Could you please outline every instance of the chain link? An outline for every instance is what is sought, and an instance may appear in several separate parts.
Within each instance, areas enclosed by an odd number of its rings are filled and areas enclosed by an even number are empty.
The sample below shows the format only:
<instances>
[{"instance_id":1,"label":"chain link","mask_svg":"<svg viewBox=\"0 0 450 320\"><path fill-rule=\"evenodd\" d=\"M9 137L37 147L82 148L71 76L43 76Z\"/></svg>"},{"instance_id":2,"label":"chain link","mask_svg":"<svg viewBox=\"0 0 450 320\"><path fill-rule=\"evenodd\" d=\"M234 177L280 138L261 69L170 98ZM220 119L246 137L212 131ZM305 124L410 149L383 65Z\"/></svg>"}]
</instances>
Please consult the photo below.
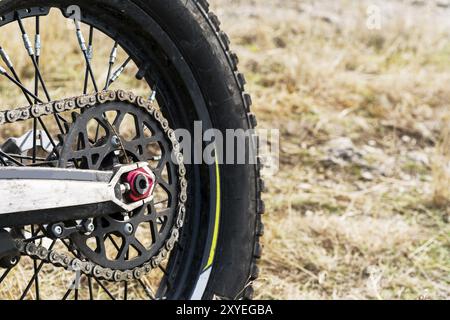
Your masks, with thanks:
<instances>
[{"instance_id":1,"label":"chain link","mask_svg":"<svg viewBox=\"0 0 450 320\"><path fill-rule=\"evenodd\" d=\"M186 212L187 190L186 170L179 143L173 130L169 128L169 124L160 111L155 108L152 102L131 92L107 90L91 95L85 95L51 102L44 104L38 104L26 107L0 112L0 125L7 123L13 123L78 109L88 108L100 104L117 101L126 102L145 109L158 123L171 142L173 151L178 167L178 186L180 192L176 211L177 215L169 237L157 254L141 266L127 270L115 270L97 265L89 261L83 261L78 258L74 258L64 253L50 250L43 246L20 239L16 239L16 245L21 253L32 258L45 261L55 266L75 271L104 280L118 282L139 279L148 274L157 267L167 258L179 239L180 230L183 226Z\"/></svg>"}]
</instances>

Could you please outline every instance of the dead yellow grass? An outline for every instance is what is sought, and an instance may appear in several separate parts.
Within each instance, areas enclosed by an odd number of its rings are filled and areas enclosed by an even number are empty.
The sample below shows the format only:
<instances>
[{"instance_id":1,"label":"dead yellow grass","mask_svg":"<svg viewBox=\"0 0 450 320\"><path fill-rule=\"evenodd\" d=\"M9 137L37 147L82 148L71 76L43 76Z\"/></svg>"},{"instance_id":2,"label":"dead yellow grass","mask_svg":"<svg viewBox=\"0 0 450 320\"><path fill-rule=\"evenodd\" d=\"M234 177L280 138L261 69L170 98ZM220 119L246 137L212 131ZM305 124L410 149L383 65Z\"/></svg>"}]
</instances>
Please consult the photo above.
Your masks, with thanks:
<instances>
[{"instance_id":1,"label":"dead yellow grass","mask_svg":"<svg viewBox=\"0 0 450 320\"><path fill-rule=\"evenodd\" d=\"M422 2L393 1L379 4L382 16L381 30L366 29L366 10L371 1L317 1L311 2L280 0L243 1L212 0L213 7L223 22L223 28L231 35L233 47L241 58L241 68L246 74L261 127L281 129L280 173L265 177L270 190L266 195L267 210L261 278L256 282L258 298L281 299L388 299L448 298L450 294L450 229L448 222L450 184L448 180L448 123L450 92L447 85L450 78L450 46L446 16L449 9L435 6L433 1Z\"/></svg>"},{"instance_id":2,"label":"dead yellow grass","mask_svg":"<svg viewBox=\"0 0 450 320\"><path fill-rule=\"evenodd\" d=\"M371 31L366 28L366 11L369 1L229 0L211 0L212 8L219 16L241 60L240 67L246 75L261 127L281 129L280 172L266 177L269 190L265 197L267 209L261 277L256 283L257 299L414 299L421 298L448 299L450 295L449 157L450 81L450 24L447 19L450 9L436 6L433 1L425 2L392 1L379 3L383 17L381 30ZM81 89L82 77L79 88L69 88L65 85L83 65L82 60L68 59L65 67L48 61L43 74L60 74L56 79L50 79L51 91L60 97ZM49 57L59 53L72 57L78 54L76 41L66 42L67 26L61 24L44 34L44 40L59 39L59 44L52 48L44 48L43 55ZM31 88L33 74L27 74L29 65L19 43L8 42L7 34L1 33L0 41L20 61L18 69ZM10 90L0 81L0 93L7 96L1 106L14 105L21 92ZM98 74L106 74L105 61L93 61ZM131 69L123 79L130 88L136 85ZM102 53L106 53L111 46L103 39ZM18 133L16 127L4 130L5 135Z\"/></svg>"},{"instance_id":3,"label":"dead yellow grass","mask_svg":"<svg viewBox=\"0 0 450 320\"><path fill-rule=\"evenodd\" d=\"M450 135L450 118L446 117L443 121L448 124L443 128L441 136L436 148L436 154L434 157L432 167L433 171L434 187L434 192L433 201L438 207L445 208L450 206Z\"/></svg>"}]
</instances>

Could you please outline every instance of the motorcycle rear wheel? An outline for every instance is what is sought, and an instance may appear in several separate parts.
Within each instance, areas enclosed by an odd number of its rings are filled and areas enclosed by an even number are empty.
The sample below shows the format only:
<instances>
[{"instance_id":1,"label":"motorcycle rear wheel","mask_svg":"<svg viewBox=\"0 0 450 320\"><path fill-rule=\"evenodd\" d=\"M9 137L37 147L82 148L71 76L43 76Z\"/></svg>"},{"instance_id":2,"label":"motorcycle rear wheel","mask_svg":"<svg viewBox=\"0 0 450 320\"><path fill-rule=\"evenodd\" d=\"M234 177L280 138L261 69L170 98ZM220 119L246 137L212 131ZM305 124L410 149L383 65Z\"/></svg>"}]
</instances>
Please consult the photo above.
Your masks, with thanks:
<instances>
[{"instance_id":1,"label":"motorcycle rear wheel","mask_svg":"<svg viewBox=\"0 0 450 320\"><path fill-rule=\"evenodd\" d=\"M82 23L93 27L118 42L139 69L138 76L148 83L149 88L157 87L157 102L172 129L184 128L194 133L194 121L202 121L203 130L214 128L225 134L226 129L253 129L256 125L255 115L250 112L251 98L244 90L245 80L237 68L238 58L230 49L229 39L220 28L219 20L210 10L206 0L157 0L151 1L133 0L4 0L0 2L0 16L8 17L11 12L32 8L56 8L66 13L68 7L75 5L80 8ZM156 291L165 293L159 299L251 299L253 295L252 283L258 276L257 260L261 257L260 237L264 234L261 216L264 212L264 204L260 197L264 187L260 174L261 166L258 160L256 164L212 164L186 165L189 184L186 220L178 245L172 252L164 273L166 289Z\"/></svg>"}]
</instances>

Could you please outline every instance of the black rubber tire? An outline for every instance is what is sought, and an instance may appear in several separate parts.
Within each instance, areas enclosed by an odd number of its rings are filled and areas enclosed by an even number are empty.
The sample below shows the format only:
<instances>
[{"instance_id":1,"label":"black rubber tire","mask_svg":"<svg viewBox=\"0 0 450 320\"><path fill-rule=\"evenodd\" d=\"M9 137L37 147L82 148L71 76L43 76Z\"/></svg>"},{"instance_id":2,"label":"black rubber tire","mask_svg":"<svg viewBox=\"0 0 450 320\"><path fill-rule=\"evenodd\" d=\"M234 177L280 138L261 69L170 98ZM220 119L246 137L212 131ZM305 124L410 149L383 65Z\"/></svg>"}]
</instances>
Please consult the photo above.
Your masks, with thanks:
<instances>
[{"instance_id":1,"label":"black rubber tire","mask_svg":"<svg viewBox=\"0 0 450 320\"><path fill-rule=\"evenodd\" d=\"M257 126L255 115L250 111L251 103L250 95L245 92L245 77L237 70L238 58L230 49L230 39L220 28L220 23L216 15L209 11L209 5L206 0L96 0L91 2L83 0L49 0L64 5L78 4L100 6L103 2L106 14L110 14L107 8L139 8L140 16L134 18L141 21L147 16L158 23L178 49L189 66L202 95L213 127L225 133L226 129L251 129ZM261 216L264 212L264 202L260 199L265 185L260 175L261 163L258 158L258 164L234 165L220 165L221 214L219 232L215 257L212 269L203 299L223 298L228 299L251 299L253 295L252 283L259 275L257 263L262 251L260 241L264 229ZM0 4L0 10L6 10L12 6L27 6L40 2L36 0L2 0ZM145 35L146 29L139 30Z\"/></svg>"},{"instance_id":2,"label":"black rubber tire","mask_svg":"<svg viewBox=\"0 0 450 320\"><path fill-rule=\"evenodd\" d=\"M209 11L209 3L205 0L190 0L152 1L134 0L164 26L165 31L169 33L190 65L206 101L214 127L225 133L225 129L245 129L256 128L256 116L250 111L251 103L250 95L245 92L245 78L238 70L238 58L230 49L230 39L220 28L220 23L216 15ZM260 240L263 230L261 216L264 212L264 205L261 196L264 186L260 175L261 165L220 165L222 210L220 229L215 261L204 299L211 299L216 297L230 299L252 299L254 291L251 284L258 276L257 260L261 258L262 250Z\"/></svg>"}]
</instances>

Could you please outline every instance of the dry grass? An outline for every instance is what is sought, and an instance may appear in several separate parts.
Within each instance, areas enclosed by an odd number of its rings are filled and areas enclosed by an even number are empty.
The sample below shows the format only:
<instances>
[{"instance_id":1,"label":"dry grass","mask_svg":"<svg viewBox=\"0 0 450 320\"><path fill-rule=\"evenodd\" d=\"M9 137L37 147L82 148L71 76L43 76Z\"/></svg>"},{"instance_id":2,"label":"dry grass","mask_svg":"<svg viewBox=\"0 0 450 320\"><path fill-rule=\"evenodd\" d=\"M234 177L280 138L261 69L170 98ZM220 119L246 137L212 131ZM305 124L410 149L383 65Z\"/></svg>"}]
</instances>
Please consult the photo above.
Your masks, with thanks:
<instances>
[{"instance_id":1,"label":"dry grass","mask_svg":"<svg viewBox=\"0 0 450 320\"><path fill-rule=\"evenodd\" d=\"M267 209L261 277L256 283L258 299L415 299L419 298L448 299L450 295L450 181L449 121L450 117L450 36L449 8L435 6L433 0L425 3L402 1L379 2L383 17L381 31L371 31L366 28L365 14L368 5L379 1L217 0L210 0L214 11L218 14L241 60L241 68L246 74L261 127L281 129L280 172L274 176L265 176L270 191L265 195ZM50 81L52 91L59 97L69 94L71 89L64 85L84 63L80 60L66 59L70 65L46 64L45 74L58 70L60 77ZM60 25L43 37L60 39L61 46L43 49L46 56L60 53L72 57L76 52L76 42L66 42L67 27ZM22 44L8 42L7 47L22 63L17 67L31 88L32 79L25 55L17 50ZM0 92L9 97L1 104L15 103L20 92L8 91L1 81ZM105 75L104 62L96 60L94 69ZM124 82L132 88L134 72L125 74ZM5 134L15 133L16 128L8 128ZM2 33L0 40L6 40L8 34ZM98 50L108 50L108 44Z\"/></svg>"},{"instance_id":2,"label":"dry grass","mask_svg":"<svg viewBox=\"0 0 450 320\"><path fill-rule=\"evenodd\" d=\"M450 160L450 118L446 117L443 122L448 124L443 129L441 136L437 144L436 150L436 154L434 156L432 164L433 177L434 185L433 184L434 190L433 203L440 207L445 207L450 206Z\"/></svg>"},{"instance_id":3,"label":"dry grass","mask_svg":"<svg viewBox=\"0 0 450 320\"><path fill-rule=\"evenodd\" d=\"M366 8L374 1L350 1L212 0L213 8L221 19L241 60L241 68L246 74L261 127L281 129L280 173L265 178L268 184L265 246L260 280L256 282L258 298L279 299L414 299L421 298L448 299L450 295L449 165L450 161L448 140L450 57L449 24L446 18L450 9L436 6L431 1L421 5L403 1L379 2L383 17L381 31L371 31L366 28Z\"/></svg>"}]
</instances>

